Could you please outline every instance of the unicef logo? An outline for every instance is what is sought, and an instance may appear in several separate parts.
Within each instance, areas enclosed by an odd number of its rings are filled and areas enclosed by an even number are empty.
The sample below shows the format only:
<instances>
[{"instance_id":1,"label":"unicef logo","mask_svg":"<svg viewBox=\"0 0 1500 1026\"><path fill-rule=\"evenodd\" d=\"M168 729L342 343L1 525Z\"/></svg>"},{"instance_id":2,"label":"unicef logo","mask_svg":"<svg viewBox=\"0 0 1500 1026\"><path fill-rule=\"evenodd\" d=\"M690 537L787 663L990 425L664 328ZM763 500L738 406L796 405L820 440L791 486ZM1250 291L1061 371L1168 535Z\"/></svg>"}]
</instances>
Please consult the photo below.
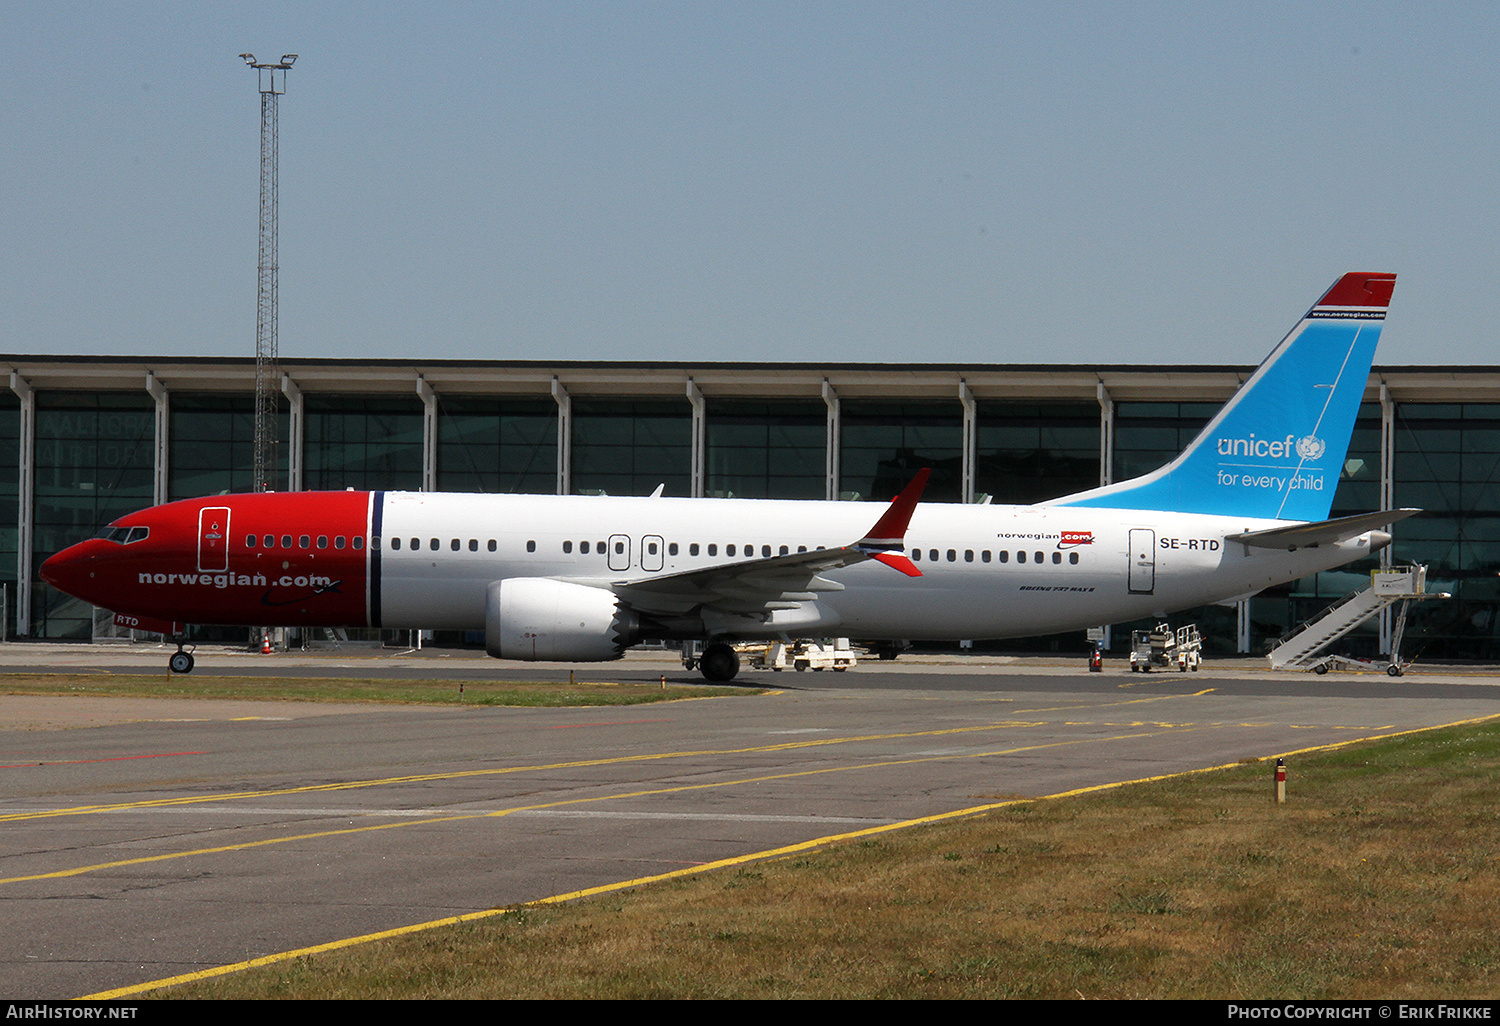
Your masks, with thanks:
<instances>
[{"instance_id":1,"label":"unicef logo","mask_svg":"<svg viewBox=\"0 0 1500 1026\"><path fill-rule=\"evenodd\" d=\"M1308 435L1297 440L1295 447L1298 456L1305 460L1315 461L1321 458L1326 450L1326 443L1321 439L1313 435Z\"/></svg>"}]
</instances>

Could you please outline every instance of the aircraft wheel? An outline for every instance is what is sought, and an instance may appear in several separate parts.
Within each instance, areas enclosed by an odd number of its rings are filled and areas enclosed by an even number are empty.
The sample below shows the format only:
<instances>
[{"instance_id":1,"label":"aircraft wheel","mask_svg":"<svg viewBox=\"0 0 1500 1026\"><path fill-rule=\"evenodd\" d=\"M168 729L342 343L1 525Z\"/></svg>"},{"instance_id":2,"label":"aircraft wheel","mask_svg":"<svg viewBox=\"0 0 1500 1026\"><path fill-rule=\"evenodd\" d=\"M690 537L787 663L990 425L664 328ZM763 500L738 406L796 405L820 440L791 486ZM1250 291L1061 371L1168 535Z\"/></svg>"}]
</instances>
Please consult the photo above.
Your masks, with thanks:
<instances>
[{"instance_id":1,"label":"aircraft wheel","mask_svg":"<svg viewBox=\"0 0 1500 1026\"><path fill-rule=\"evenodd\" d=\"M700 660L700 667L705 680L717 683L730 681L736 676L740 668L739 654L727 643L716 643L706 647Z\"/></svg>"},{"instance_id":2,"label":"aircraft wheel","mask_svg":"<svg viewBox=\"0 0 1500 1026\"><path fill-rule=\"evenodd\" d=\"M1313 672L1319 675L1323 675L1327 673L1329 669L1327 663L1320 663L1313 668Z\"/></svg>"},{"instance_id":3,"label":"aircraft wheel","mask_svg":"<svg viewBox=\"0 0 1500 1026\"><path fill-rule=\"evenodd\" d=\"M1387 674L1393 678L1402 676L1404 671L1400 665L1392 662L1387 668Z\"/></svg>"},{"instance_id":4,"label":"aircraft wheel","mask_svg":"<svg viewBox=\"0 0 1500 1026\"><path fill-rule=\"evenodd\" d=\"M192 672L194 665L194 659L192 655L183 651L178 651L169 658L169 668L172 673L179 674L186 674Z\"/></svg>"}]
</instances>

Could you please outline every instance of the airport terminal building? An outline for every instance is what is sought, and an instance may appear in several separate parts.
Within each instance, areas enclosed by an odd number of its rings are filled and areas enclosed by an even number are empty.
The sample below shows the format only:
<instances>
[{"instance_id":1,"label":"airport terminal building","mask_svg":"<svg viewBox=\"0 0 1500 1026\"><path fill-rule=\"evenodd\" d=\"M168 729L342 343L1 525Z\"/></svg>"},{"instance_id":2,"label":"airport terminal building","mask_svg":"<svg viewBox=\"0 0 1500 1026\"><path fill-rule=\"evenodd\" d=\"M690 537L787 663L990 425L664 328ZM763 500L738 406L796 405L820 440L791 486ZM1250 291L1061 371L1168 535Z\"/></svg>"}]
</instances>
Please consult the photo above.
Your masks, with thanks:
<instances>
[{"instance_id":1,"label":"airport terminal building","mask_svg":"<svg viewBox=\"0 0 1500 1026\"><path fill-rule=\"evenodd\" d=\"M644 495L664 484L667 495L889 500L921 466L934 471L924 501L1030 503L1137 476L1173 458L1255 368L1216 366L653 363L283 359L280 488L291 490L358 489ZM3 356L11 387L0 396L0 583L6 584L6 629L9 636L87 640L95 634L93 609L42 584L36 571L46 557L126 513L169 500L251 489L255 364L250 359ZM1396 525L1387 563L1427 563L1429 589L1452 592L1453 600L1421 604L1414 612L1404 652L1431 659L1500 660L1500 368L1377 367L1372 370L1331 516L1410 506L1428 511ZM1173 622L1198 622L1211 652L1254 652L1367 580L1374 561L1296 581L1238 603L1175 614ZM1079 632L1057 638L1013 640L976 648L1082 651ZM1389 633L1389 621L1359 644L1374 650Z\"/></svg>"}]
</instances>

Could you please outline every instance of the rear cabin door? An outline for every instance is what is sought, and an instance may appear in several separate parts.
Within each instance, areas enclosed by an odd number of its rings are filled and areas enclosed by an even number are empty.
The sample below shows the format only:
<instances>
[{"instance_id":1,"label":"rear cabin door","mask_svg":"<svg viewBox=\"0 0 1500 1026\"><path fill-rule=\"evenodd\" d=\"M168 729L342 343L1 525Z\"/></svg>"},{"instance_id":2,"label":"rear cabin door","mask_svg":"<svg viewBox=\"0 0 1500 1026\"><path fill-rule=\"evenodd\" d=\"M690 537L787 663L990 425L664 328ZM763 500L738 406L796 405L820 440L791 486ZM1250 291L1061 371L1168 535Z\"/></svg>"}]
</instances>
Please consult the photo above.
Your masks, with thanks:
<instances>
[{"instance_id":1,"label":"rear cabin door","mask_svg":"<svg viewBox=\"0 0 1500 1026\"><path fill-rule=\"evenodd\" d=\"M1133 594L1149 594L1154 592L1155 566L1154 558L1155 550L1155 535L1153 529L1130 529L1129 534L1129 560L1128 585L1129 592Z\"/></svg>"}]
</instances>

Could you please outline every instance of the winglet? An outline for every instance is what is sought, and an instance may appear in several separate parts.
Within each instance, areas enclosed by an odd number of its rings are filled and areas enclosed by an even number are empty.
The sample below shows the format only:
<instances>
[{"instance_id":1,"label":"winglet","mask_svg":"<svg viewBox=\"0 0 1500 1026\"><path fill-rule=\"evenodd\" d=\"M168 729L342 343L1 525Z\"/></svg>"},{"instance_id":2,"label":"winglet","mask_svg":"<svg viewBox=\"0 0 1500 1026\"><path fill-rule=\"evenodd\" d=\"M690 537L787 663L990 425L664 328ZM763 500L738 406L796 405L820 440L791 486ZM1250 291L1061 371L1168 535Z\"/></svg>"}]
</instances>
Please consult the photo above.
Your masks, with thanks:
<instances>
[{"instance_id":1,"label":"winglet","mask_svg":"<svg viewBox=\"0 0 1500 1026\"><path fill-rule=\"evenodd\" d=\"M912 515L930 476L930 468L922 468L895 499L865 537L855 543L854 548L910 577L921 577L921 571L903 554L905 533Z\"/></svg>"},{"instance_id":2,"label":"winglet","mask_svg":"<svg viewBox=\"0 0 1500 1026\"><path fill-rule=\"evenodd\" d=\"M904 549L904 536L911 517L931 474L930 468L922 468L895 499L865 537L856 542L856 546L879 550Z\"/></svg>"},{"instance_id":3,"label":"winglet","mask_svg":"<svg viewBox=\"0 0 1500 1026\"><path fill-rule=\"evenodd\" d=\"M895 553L880 552L871 554L871 558L893 568L910 577L922 577L922 573L908 557Z\"/></svg>"}]
</instances>

